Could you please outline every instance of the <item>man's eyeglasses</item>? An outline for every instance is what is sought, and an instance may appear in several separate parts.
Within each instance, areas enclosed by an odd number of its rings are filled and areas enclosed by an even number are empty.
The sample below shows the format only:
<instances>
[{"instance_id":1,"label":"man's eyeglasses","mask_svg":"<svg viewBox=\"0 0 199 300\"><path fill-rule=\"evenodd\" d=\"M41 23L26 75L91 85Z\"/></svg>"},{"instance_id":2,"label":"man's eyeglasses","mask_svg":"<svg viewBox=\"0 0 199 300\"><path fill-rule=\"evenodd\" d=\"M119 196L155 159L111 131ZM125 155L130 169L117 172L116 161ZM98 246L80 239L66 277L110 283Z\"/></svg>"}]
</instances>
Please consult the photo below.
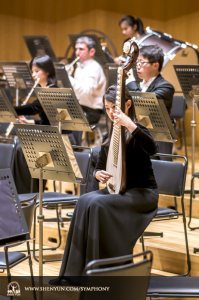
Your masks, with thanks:
<instances>
[{"instance_id":1,"label":"man's eyeglasses","mask_svg":"<svg viewBox=\"0 0 199 300\"><path fill-rule=\"evenodd\" d=\"M139 65L139 67L143 66L148 63L150 63L150 64L155 62L153 61L139 61L137 62L136 63L137 68Z\"/></svg>"}]
</instances>

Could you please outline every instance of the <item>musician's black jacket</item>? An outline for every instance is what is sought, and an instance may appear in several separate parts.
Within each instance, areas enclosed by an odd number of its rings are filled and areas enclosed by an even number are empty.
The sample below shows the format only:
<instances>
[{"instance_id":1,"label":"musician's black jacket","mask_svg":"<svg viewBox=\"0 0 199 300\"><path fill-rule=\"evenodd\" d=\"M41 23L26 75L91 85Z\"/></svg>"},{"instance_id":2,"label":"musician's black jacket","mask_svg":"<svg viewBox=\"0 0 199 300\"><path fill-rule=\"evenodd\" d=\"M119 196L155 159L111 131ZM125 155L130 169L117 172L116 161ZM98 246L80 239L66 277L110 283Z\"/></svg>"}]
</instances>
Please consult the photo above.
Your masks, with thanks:
<instances>
[{"instance_id":1,"label":"musician's black jacket","mask_svg":"<svg viewBox=\"0 0 199 300\"><path fill-rule=\"evenodd\" d=\"M136 123L137 127L132 133L132 138L127 146L126 153L126 168L127 174L126 175L127 180L126 189L139 188L157 188L157 184L154 175L151 162L150 157L151 156L158 152L158 146L146 128L139 124ZM109 146L105 146L102 144L98 159L98 161L94 173L94 177L96 172L102 170L106 170L106 165L109 148ZM104 135L104 140L107 138L108 134Z\"/></svg>"},{"instance_id":2,"label":"musician's black jacket","mask_svg":"<svg viewBox=\"0 0 199 300\"><path fill-rule=\"evenodd\" d=\"M49 121L44 111L43 110L42 106L37 98L36 100L31 103L26 104L26 105L15 107L15 110L19 116L22 115L35 115L39 114L40 119L39 120L35 120L35 124L42 125L50 125ZM72 131L64 130L61 132L67 134L72 133ZM56 85L52 85L48 87L51 88L58 88L58 86Z\"/></svg>"},{"instance_id":3,"label":"musician's black jacket","mask_svg":"<svg viewBox=\"0 0 199 300\"><path fill-rule=\"evenodd\" d=\"M172 106L173 96L175 91L173 86L160 75L162 74L159 74L154 80L151 84L146 91L147 92L152 92L156 94L157 99L161 99L165 101L164 102L169 114ZM132 81L127 84L127 88L131 91L141 91L141 88L139 82L137 85L136 81Z\"/></svg>"}]
</instances>

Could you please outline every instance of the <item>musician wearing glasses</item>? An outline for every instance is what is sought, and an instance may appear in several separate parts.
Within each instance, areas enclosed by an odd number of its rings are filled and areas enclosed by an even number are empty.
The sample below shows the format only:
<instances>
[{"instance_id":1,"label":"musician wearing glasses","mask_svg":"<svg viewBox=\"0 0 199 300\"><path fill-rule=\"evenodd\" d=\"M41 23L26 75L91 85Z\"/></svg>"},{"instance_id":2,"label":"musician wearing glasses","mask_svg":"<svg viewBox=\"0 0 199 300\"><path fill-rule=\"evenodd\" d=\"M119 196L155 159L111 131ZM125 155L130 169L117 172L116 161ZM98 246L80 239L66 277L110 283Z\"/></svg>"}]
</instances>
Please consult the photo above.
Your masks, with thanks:
<instances>
[{"instance_id":1,"label":"musician wearing glasses","mask_svg":"<svg viewBox=\"0 0 199 300\"><path fill-rule=\"evenodd\" d=\"M83 109L90 124L97 123L99 121L101 112L103 108L103 104L102 99L105 92L106 82L106 78L104 74L103 70L99 63L93 59L95 52L95 41L88 37L84 36L77 39L75 47L75 51L76 57L80 57L74 74L74 78L69 75L70 80L76 95Z\"/></svg>"},{"instance_id":2,"label":"musician wearing glasses","mask_svg":"<svg viewBox=\"0 0 199 300\"><path fill-rule=\"evenodd\" d=\"M136 66L137 70L138 77L144 81L137 83L135 80L127 84L128 89L131 91L152 92L156 94L157 99L163 99L169 114L172 106L173 96L175 91L173 86L161 76L160 72L161 72L164 60L164 55L163 51L159 46L153 45L142 46L139 51L139 55Z\"/></svg>"},{"instance_id":3,"label":"musician wearing glasses","mask_svg":"<svg viewBox=\"0 0 199 300\"><path fill-rule=\"evenodd\" d=\"M136 66L137 70L138 77L144 81L137 83L136 81L132 81L126 85L130 91L150 92L155 93L157 99L162 99L164 102L166 107L169 114L172 106L173 96L175 91L173 86L161 76L160 72L161 72L164 60L164 55L163 51L159 46L155 45L150 45L144 46L140 49L139 55ZM159 150L160 154L161 153L171 154L173 145L172 143L162 142L158 142ZM169 158L159 158L162 160L172 160Z\"/></svg>"}]
</instances>

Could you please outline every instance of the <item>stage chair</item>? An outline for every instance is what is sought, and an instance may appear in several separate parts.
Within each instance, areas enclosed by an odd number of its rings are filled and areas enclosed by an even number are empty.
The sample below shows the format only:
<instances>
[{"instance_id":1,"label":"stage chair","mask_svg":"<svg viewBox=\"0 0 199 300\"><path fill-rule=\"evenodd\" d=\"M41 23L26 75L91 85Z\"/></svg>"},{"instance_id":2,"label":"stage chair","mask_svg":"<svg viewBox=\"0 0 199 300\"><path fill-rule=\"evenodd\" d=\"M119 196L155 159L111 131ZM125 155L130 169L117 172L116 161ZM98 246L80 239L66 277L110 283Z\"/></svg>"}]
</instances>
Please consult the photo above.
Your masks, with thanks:
<instances>
[{"instance_id":1,"label":"stage chair","mask_svg":"<svg viewBox=\"0 0 199 300\"><path fill-rule=\"evenodd\" d=\"M146 300L146 295L149 283L151 269L152 263L152 251L147 251L142 253L132 255L134 254L119 257L95 260L88 263L84 270L81 285L85 287L88 286L88 287L95 286L108 287L111 289L106 292L82 292L80 295L80 300L102 299L105 300L113 299L122 300L130 300L134 299L139 300Z\"/></svg>"},{"instance_id":2,"label":"stage chair","mask_svg":"<svg viewBox=\"0 0 199 300\"><path fill-rule=\"evenodd\" d=\"M182 213L175 209L158 207L158 210L152 222L157 221L176 219L180 216L182 216L183 221L185 244L186 248L187 264L187 272L181 275L187 276L190 273L191 267L190 257L189 252L187 232L184 205L184 193L186 177L187 169L187 158L183 156L175 155L170 155L158 153L157 155L167 157L178 158L183 159L184 162L180 162L157 160L151 160L154 173L158 186L159 194L167 195L177 197L181 197L181 205ZM163 237L163 233L145 232L144 233L141 239L142 243L143 250L145 249L144 244L144 240L143 236L159 236Z\"/></svg>"},{"instance_id":3,"label":"stage chair","mask_svg":"<svg viewBox=\"0 0 199 300\"><path fill-rule=\"evenodd\" d=\"M56 222L58 230L58 245L55 247L49 247L42 250L55 250L59 248L61 244L61 239L60 222L70 221L71 217L65 217L67 218L61 217L60 219L59 210L60 204L62 208L75 208L76 204L78 200L79 196L75 195L66 194L55 192L44 192L43 195L43 206L48 209L56 209L56 218L45 218L43 222ZM86 185L87 188L89 171L91 163L92 157L92 149L87 147L77 146L73 146L73 150L74 149L80 150L74 152L81 171L83 177L81 180L80 184ZM39 206L39 193L37 193L37 198L35 211L34 215L34 219L33 238L34 238L33 245L33 256L36 261L38 261L35 255L35 253L38 249L35 248L36 230L36 211ZM29 198L33 196L33 194L20 194L19 197L20 201L25 201L29 196ZM50 260L43 260L43 262L59 261L62 259L52 259ZM81 151L83 150L90 150L88 151Z\"/></svg>"},{"instance_id":4,"label":"stage chair","mask_svg":"<svg viewBox=\"0 0 199 300\"><path fill-rule=\"evenodd\" d=\"M5 238L5 242L1 241L1 245L0 247L4 247L4 252L0 252L0 269L5 270L7 270L8 283L12 282L11 281L11 273L10 269L22 262L28 259L29 263L30 272L32 285L34 288L34 281L32 263L30 251L29 239L26 234L26 237L21 238L15 234L12 235L14 236ZM18 206L19 200L18 196L12 175L10 169L0 170L0 183L1 187L6 187L0 189L0 203L2 199L8 199L9 203L15 200L16 211L19 210ZM36 197L29 199L29 204L30 205L26 206L25 218L28 225L28 229L30 231L33 218L33 214L35 206ZM22 243L26 243L27 247L27 254L20 252L9 252L10 249L19 245L24 244ZM36 299L36 294L33 290L34 299ZM9 191L7 186L7 182L9 182ZM17 212L14 212L14 219ZM9 299L13 299L12 295ZM8 214L11 216L11 213Z\"/></svg>"},{"instance_id":5,"label":"stage chair","mask_svg":"<svg viewBox=\"0 0 199 300\"><path fill-rule=\"evenodd\" d=\"M147 293L148 298L149 297L156 298L184 298L182 299L189 298L199 298L199 277L187 277L173 276L169 277L159 276L153 276L150 278L149 287Z\"/></svg>"},{"instance_id":6,"label":"stage chair","mask_svg":"<svg viewBox=\"0 0 199 300\"><path fill-rule=\"evenodd\" d=\"M182 120L182 128L176 127L175 131L180 132L180 145L179 149L183 148L182 147L182 132L183 134L184 143L185 149L185 155L187 158L187 147L186 142L185 125L184 120L186 107L186 103L184 97L182 96L174 96L171 110L170 115L171 119L176 119L174 120L178 121L179 126Z\"/></svg>"},{"instance_id":7,"label":"stage chair","mask_svg":"<svg viewBox=\"0 0 199 300\"><path fill-rule=\"evenodd\" d=\"M0 169L5 169L10 168L13 174L14 162L15 152L16 142L14 139L8 138L0 138Z\"/></svg>"}]
</instances>

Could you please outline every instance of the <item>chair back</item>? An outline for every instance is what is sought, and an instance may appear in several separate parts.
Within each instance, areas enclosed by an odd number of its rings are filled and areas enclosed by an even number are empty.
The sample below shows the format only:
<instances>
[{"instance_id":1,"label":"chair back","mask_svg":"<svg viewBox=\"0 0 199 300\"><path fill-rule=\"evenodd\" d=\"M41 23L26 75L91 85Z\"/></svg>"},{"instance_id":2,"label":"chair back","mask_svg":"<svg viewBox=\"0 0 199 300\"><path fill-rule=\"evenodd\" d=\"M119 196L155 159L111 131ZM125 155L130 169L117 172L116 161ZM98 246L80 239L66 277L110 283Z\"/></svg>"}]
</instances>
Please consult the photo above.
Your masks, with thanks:
<instances>
[{"instance_id":1,"label":"chair back","mask_svg":"<svg viewBox=\"0 0 199 300\"><path fill-rule=\"evenodd\" d=\"M186 108L186 104L185 100L183 96L174 96L173 99L172 106L170 114L170 117L173 119L179 119L184 118Z\"/></svg>"},{"instance_id":2,"label":"chair back","mask_svg":"<svg viewBox=\"0 0 199 300\"><path fill-rule=\"evenodd\" d=\"M7 243L17 241L23 241L29 238L29 233L26 222L24 217L19 199L11 171L10 169L2 169L0 172L0 208L1 206L0 215L0 226L1 230L0 235L0 245L4 245Z\"/></svg>"},{"instance_id":3,"label":"chair back","mask_svg":"<svg viewBox=\"0 0 199 300\"><path fill-rule=\"evenodd\" d=\"M0 138L0 169L6 169L11 168L9 169L13 170L14 164L14 157L15 153L16 143L14 139L8 139Z\"/></svg>"},{"instance_id":4,"label":"chair back","mask_svg":"<svg viewBox=\"0 0 199 300\"><path fill-rule=\"evenodd\" d=\"M35 195L35 199L31 200L27 200L27 202L21 202L21 205L22 209L27 225L29 232L31 233L32 224L33 222L34 212L36 204L37 195Z\"/></svg>"},{"instance_id":5,"label":"chair back","mask_svg":"<svg viewBox=\"0 0 199 300\"><path fill-rule=\"evenodd\" d=\"M92 149L88 147L77 146L73 146L73 150L77 149L80 151L74 151L75 156L80 169L82 174L83 178L76 178L79 183L84 185L87 184L89 172L91 164L92 158Z\"/></svg>"},{"instance_id":6,"label":"chair back","mask_svg":"<svg viewBox=\"0 0 199 300\"><path fill-rule=\"evenodd\" d=\"M160 160L151 160L154 173L158 187L159 193L162 194L176 196L182 196L184 192L186 176L187 166L187 161L186 157L174 155L169 155L170 157L174 157L183 158L185 162L166 161ZM156 154L160 156L162 155L160 154Z\"/></svg>"},{"instance_id":7,"label":"chair back","mask_svg":"<svg viewBox=\"0 0 199 300\"><path fill-rule=\"evenodd\" d=\"M152 253L149 251L147 251L139 254L113 258L96 260L89 263L86 267L84 271L83 282L83 286L105 286L111 287L109 291L103 294L103 300L107 299L128 300L132 299L141 300L145 300L149 283L151 269L152 263ZM90 297L90 292L84 294L80 296L80 300L85 299L83 300L91 299L95 295L94 299L101 299L102 295L96 293ZM133 260L139 260L139 261L134 263L133 264ZM141 262L140 258L142 258Z\"/></svg>"}]
</instances>

